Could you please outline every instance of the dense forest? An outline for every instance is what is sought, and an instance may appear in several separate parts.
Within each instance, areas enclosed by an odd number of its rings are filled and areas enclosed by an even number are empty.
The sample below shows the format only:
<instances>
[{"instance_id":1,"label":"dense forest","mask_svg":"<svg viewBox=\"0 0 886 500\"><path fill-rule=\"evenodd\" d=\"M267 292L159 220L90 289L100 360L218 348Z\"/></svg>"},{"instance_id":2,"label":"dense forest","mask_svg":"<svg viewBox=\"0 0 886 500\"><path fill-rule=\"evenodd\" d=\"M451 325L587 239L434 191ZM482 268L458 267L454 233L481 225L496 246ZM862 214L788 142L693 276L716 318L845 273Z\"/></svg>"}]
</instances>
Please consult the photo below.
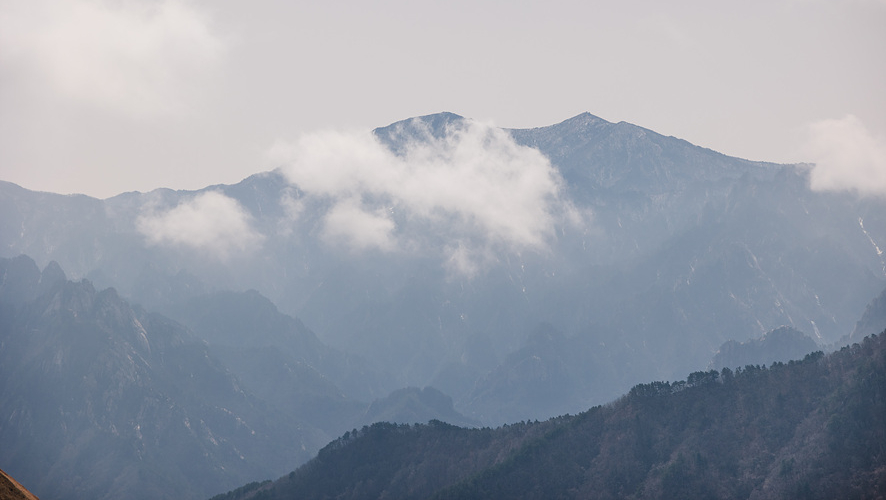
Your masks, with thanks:
<instances>
[{"instance_id":1,"label":"dense forest","mask_svg":"<svg viewBox=\"0 0 886 500\"><path fill-rule=\"evenodd\" d=\"M316 498L547 498L882 498L886 493L886 331L826 356L818 351L799 361L693 373L684 381L643 383L615 402L572 416L568 415L541 422L524 422L495 428L466 429L434 421L421 425L376 424L349 432L322 449L315 459L275 482L252 483L213 500Z\"/></svg>"}]
</instances>

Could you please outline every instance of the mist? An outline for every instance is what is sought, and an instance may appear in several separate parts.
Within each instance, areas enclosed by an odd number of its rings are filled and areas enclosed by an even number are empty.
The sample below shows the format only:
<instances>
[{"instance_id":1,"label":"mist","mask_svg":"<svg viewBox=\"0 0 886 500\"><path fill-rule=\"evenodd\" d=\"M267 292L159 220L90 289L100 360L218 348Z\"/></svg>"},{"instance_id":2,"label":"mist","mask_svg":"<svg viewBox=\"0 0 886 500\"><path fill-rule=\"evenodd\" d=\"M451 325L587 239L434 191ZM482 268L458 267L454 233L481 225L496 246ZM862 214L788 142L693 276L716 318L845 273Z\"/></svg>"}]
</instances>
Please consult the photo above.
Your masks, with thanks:
<instances>
[{"instance_id":1,"label":"mist","mask_svg":"<svg viewBox=\"0 0 886 500\"><path fill-rule=\"evenodd\" d=\"M410 137L397 154L370 132L324 132L304 135L293 143L277 142L267 154L279 163L288 180L308 199L323 200L330 206L323 216L323 236L328 243L348 246L353 252L372 249L384 252L423 252L443 248L443 260L453 269L463 274L472 274L495 253L526 250L545 251L558 226L585 223L588 214L580 215L562 193L563 181L548 159L536 149L519 145L504 131L488 124L466 120L450 127L437 139L417 121L419 137Z\"/></svg>"},{"instance_id":2,"label":"mist","mask_svg":"<svg viewBox=\"0 0 886 500\"><path fill-rule=\"evenodd\" d=\"M150 245L181 247L199 251L218 260L225 261L234 256L248 253L259 249L264 239L263 235L253 229L250 216L236 200L216 191L207 191L185 200L174 207L166 210L152 208L150 200L145 206L145 213L136 220L137 230L144 235L146 242Z\"/></svg>"},{"instance_id":3,"label":"mist","mask_svg":"<svg viewBox=\"0 0 886 500\"><path fill-rule=\"evenodd\" d=\"M817 121L809 126L809 137L805 150L809 157L815 164L812 168L810 176L810 185L813 190L822 191L849 191L862 196L886 196L886 136L873 134L859 118L853 115L847 115L842 118Z\"/></svg>"}]
</instances>

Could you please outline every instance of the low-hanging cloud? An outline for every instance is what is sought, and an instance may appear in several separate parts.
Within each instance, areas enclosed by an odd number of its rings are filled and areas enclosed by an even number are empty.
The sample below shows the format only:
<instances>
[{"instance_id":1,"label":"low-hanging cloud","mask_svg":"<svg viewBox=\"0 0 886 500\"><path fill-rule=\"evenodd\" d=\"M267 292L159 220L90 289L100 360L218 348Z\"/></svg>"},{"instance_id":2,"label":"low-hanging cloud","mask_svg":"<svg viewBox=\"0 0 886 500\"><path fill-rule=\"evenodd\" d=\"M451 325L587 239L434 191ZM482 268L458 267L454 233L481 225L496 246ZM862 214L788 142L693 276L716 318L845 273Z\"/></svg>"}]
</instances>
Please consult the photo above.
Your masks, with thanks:
<instances>
[{"instance_id":1,"label":"low-hanging cloud","mask_svg":"<svg viewBox=\"0 0 886 500\"><path fill-rule=\"evenodd\" d=\"M368 211L355 199L347 199L337 202L334 207L329 210L325 217L325 225L323 236L329 241L341 240L355 250L363 250L373 248L384 250L391 250L396 246L393 235L395 224L385 213L383 209L378 209L373 212Z\"/></svg>"},{"instance_id":2,"label":"low-hanging cloud","mask_svg":"<svg viewBox=\"0 0 886 500\"><path fill-rule=\"evenodd\" d=\"M207 16L182 0L143 1L137 0L72 0L66 1L30 0L10 5L0 20L0 60L13 61L32 72L35 81L48 83L52 90L65 98L126 114L139 116L176 113L186 98L182 93L188 82L218 60L223 50L223 43L210 29Z\"/></svg>"},{"instance_id":3,"label":"low-hanging cloud","mask_svg":"<svg viewBox=\"0 0 886 500\"><path fill-rule=\"evenodd\" d=\"M851 191L863 196L886 196L886 137L873 135L859 119L851 114L843 118L817 121L809 126L809 137L806 145L805 152L815 164L810 173L810 185L813 190L824 191Z\"/></svg>"},{"instance_id":4,"label":"low-hanging cloud","mask_svg":"<svg viewBox=\"0 0 886 500\"><path fill-rule=\"evenodd\" d=\"M154 245L181 247L199 250L224 261L235 255L247 253L260 247L265 237L251 227L251 217L236 200L214 191L208 191L183 202L171 209L159 212L151 210L137 219L137 228L145 237L148 243Z\"/></svg>"},{"instance_id":5,"label":"low-hanging cloud","mask_svg":"<svg viewBox=\"0 0 886 500\"><path fill-rule=\"evenodd\" d=\"M323 234L346 242L354 249L376 248L384 251L413 250L423 247L422 239L428 234L435 234L437 246L450 250L446 257L452 268L468 274L476 271L478 262L489 255L489 248L505 248L511 250L544 248L556 225L575 213L561 197L562 181L548 159L537 150L517 144L506 131L488 125L467 120L448 129L442 137L435 137L428 131L399 148L400 154L395 154L370 132L351 133L323 132L303 136L293 144L276 143L270 154L273 160L286 164L282 170L291 182L308 196L331 200L330 207L323 220ZM423 123L414 120L410 127L421 132Z\"/></svg>"}]
</instances>

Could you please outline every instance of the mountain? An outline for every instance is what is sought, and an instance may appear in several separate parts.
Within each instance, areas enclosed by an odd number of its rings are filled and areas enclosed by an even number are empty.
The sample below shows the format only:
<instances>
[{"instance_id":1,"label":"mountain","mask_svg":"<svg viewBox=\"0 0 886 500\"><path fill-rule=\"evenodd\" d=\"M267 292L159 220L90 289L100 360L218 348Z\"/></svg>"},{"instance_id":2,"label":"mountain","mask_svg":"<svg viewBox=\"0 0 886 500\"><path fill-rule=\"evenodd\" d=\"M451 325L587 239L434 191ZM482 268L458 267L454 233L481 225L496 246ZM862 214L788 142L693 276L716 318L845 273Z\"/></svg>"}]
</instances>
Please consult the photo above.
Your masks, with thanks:
<instances>
[{"instance_id":1,"label":"mountain","mask_svg":"<svg viewBox=\"0 0 886 500\"><path fill-rule=\"evenodd\" d=\"M322 343L301 321L281 313L274 304L255 290L243 292L217 292L198 296L167 308L163 311L190 328L196 336L207 342L212 352L232 371L247 390L286 414L323 431L329 439L350 428L380 421L407 423L420 423L435 419L458 425L476 425L480 423L456 412L450 397L431 387L393 389L393 382L389 376L375 371L367 361L355 355L347 355ZM356 398L368 395L375 396L370 404Z\"/></svg>"},{"instance_id":2,"label":"mountain","mask_svg":"<svg viewBox=\"0 0 886 500\"><path fill-rule=\"evenodd\" d=\"M451 425L474 427L478 426L479 422L459 414L454 408L452 398L432 387L426 387L422 389L412 387L396 390L385 398L374 401L366 410L360 419L363 425L380 422L398 423L402 424L423 423L434 420L441 421Z\"/></svg>"},{"instance_id":3,"label":"mountain","mask_svg":"<svg viewBox=\"0 0 886 500\"><path fill-rule=\"evenodd\" d=\"M515 130L488 128L449 112L397 122L373 131L385 151L371 150L382 161L365 167L377 176L348 185L363 169L340 176L346 187L310 184L312 177L293 177L293 165L249 177L238 184L213 186L197 191L158 190L148 193L125 193L106 200L34 192L0 182L0 256L32 255L42 267L55 260L75 278L88 278L100 288L114 286L124 298L149 310L170 311L178 304L220 292L255 290L287 315L299 318L322 343L363 365L341 371L320 367L280 350L281 362L305 375L314 367L349 398L370 402L403 387L435 387L453 398L456 411L489 424L550 417L608 401L644 380L670 379L705 368L723 344L757 338L781 326L792 327L826 346L852 331L870 299L886 287L886 262L876 246L886 240L886 201L810 190L808 165L781 165L733 158L626 122L613 123L586 113L552 126ZM379 188L390 165L400 166L393 177L452 174L448 197L436 198L429 184L419 184L417 201ZM544 182L506 183L531 167L551 176L552 190L523 204L524 190ZM523 166L500 178L491 166ZM330 229L331 219L350 232L353 241ZM541 212L519 211L542 198ZM201 230L181 230L187 222L201 221ZM324 172L324 165L300 165L302 170ZM327 151L348 151L346 138ZM499 222L493 231L480 223ZM219 217L198 218L205 210ZM531 243L513 244L518 235Z\"/></svg>"},{"instance_id":4,"label":"mountain","mask_svg":"<svg viewBox=\"0 0 886 500\"><path fill-rule=\"evenodd\" d=\"M131 306L112 289L97 291L89 281L68 281L57 264L50 264L41 274L33 260L23 257L0 260L0 437L0 464L44 498L200 498L264 476L273 470L284 471L308 458L325 439L321 432L302 425L295 418L275 412L239 387L239 382L184 327L164 317Z\"/></svg>"},{"instance_id":5,"label":"mountain","mask_svg":"<svg viewBox=\"0 0 886 500\"><path fill-rule=\"evenodd\" d=\"M200 497L285 472L308 459L330 438L375 419L401 421L437 419L474 427L548 418L611 402L644 380L670 380L706 368L717 353L729 364L754 351L749 365L767 364L783 333L791 346L831 345L855 329L854 337L878 331L879 302L870 302L886 285L886 200L809 189L809 165L783 165L733 158L626 122L613 123L585 113L555 125L530 129L498 129L449 112L403 120L361 136L334 135L305 140L293 162L233 184L188 191L131 192L106 199L35 192L0 180L0 465L41 494L91 497ZM510 428L511 441L496 444L491 429L471 430L492 440L479 453L465 436L460 459L432 484L454 484L452 478L531 443L574 416ZM472 437L439 422L423 427ZM375 426L393 437L408 427ZM642 484L663 488L654 478Z\"/></svg>"},{"instance_id":6,"label":"mountain","mask_svg":"<svg viewBox=\"0 0 886 500\"><path fill-rule=\"evenodd\" d=\"M775 362L785 362L795 359L801 359L808 353L818 350L818 345L810 337L790 327L782 327L769 332L759 339L753 339L743 342L729 341L723 344L714 357L709 367L715 369L743 367L749 365L759 365L768 366Z\"/></svg>"},{"instance_id":7,"label":"mountain","mask_svg":"<svg viewBox=\"0 0 886 500\"><path fill-rule=\"evenodd\" d=\"M526 416L543 415L548 417L567 413L577 413L600 401L610 401L621 395L620 388L629 377L618 379L619 370L615 370L610 352L604 346L584 336L567 336L549 324L539 326L530 336L523 347L510 354L494 369L476 383L467 405L483 421L498 421L510 417L510 421L523 420ZM624 372L638 372L630 366L621 366Z\"/></svg>"},{"instance_id":8,"label":"mountain","mask_svg":"<svg viewBox=\"0 0 886 500\"><path fill-rule=\"evenodd\" d=\"M308 460L325 443L349 429L384 419L412 423L438 419L463 425L478 424L455 411L450 398L432 388L399 390L368 403L345 395L335 382L369 385L382 378L357 357L344 355L322 343L298 320L283 314L267 299L256 292L217 292L198 296L168 308L182 323L128 304L111 288L99 291L87 280L72 282L54 261L41 272L32 259L23 256L0 260L0 416L0 464L28 482L45 498L201 498L250 480L272 477Z\"/></svg>"},{"instance_id":9,"label":"mountain","mask_svg":"<svg viewBox=\"0 0 886 500\"><path fill-rule=\"evenodd\" d=\"M351 398L384 395L396 388L391 376L375 370L370 362L357 355L349 355L326 345L308 328L300 320L280 312L270 300L255 290L248 290L244 292L224 291L202 294L165 307L162 312L188 326L201 338L209 343L217 352L226 351L239 352L274 349L292 365L300 364L320 372Z\"/></svg>"},{"instance_id":10,"label":"mountain","mask_svg":"<svg viewBox=\"0 0 886 500\"><path fill-rule=\"evenodd\" d=\"M373 371L366 361L354 355L347 355L325 345L301 321L279 312L275 305L255 290L243 292L216 292L197 296L163 309L164 313L189 327L198 337L207 342L213 353L235 374L246 389L271 405L309 425L324 431L328 440L350 428L365 410L370 396L380 397L393 390L392 382L383 374Z\"/></svg>"},{"instance_id":11,"label":"mountain","mask_svg":"<svg viewBox=\"0 0 886 500\"><path fill-rule=\"evenodd\" d=\"M272 483L256 483L218 497L214 500L305 498L748 498L879 498L886 491L886 344L886 331L825 357L820 351L795 362L693 373L684 381L643 383L612 404L542 422L520 423L493 429L463 429L437 422L421 425L376 424L345 435L325 447L311 462Z\"/></svg>"},{"instance_id":12,"label":"mountain","mask_svg":"<svg viewBox=\"0 0 886 500\"><path fill-rule=\"evenodd\" d=\"M849 336L849 341L855 341L869 335L886 328L886 288L881 293L868 304L862 316Z\"/></svg>"}]
</instances>

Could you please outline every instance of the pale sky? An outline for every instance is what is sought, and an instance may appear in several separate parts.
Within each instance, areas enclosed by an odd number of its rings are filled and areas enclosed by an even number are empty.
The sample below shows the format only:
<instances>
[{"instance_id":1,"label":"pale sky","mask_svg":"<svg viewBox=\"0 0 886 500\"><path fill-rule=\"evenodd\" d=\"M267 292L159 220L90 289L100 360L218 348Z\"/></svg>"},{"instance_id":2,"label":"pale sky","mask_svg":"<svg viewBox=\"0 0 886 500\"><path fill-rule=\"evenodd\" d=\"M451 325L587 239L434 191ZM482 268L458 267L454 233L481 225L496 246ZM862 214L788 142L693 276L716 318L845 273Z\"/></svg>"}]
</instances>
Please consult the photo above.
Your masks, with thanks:
<instances>
[{"instance_id":1,"label":"pale sky","mask_svg":"<svg viewBox=\"0 0 886 500\"><path fill-rule=\"evenodd\" d=\"M0 178L30 189L105 197L131 190L147 191L160 187L195 189L217 183L234 183L251 174L277 167L270 149L279 142L292 142L320 132L366 130L413 116L449 111L501 127L523 128L550 125L587 111L613 122L626 121L734 156L778 162L827 161L836 165L829 173L839 179L844 167L869 180L871 172L886 184L886 0L650 1L390 1L292 2L213 0L0 0Z\"/></svg>"}]
</instances>

